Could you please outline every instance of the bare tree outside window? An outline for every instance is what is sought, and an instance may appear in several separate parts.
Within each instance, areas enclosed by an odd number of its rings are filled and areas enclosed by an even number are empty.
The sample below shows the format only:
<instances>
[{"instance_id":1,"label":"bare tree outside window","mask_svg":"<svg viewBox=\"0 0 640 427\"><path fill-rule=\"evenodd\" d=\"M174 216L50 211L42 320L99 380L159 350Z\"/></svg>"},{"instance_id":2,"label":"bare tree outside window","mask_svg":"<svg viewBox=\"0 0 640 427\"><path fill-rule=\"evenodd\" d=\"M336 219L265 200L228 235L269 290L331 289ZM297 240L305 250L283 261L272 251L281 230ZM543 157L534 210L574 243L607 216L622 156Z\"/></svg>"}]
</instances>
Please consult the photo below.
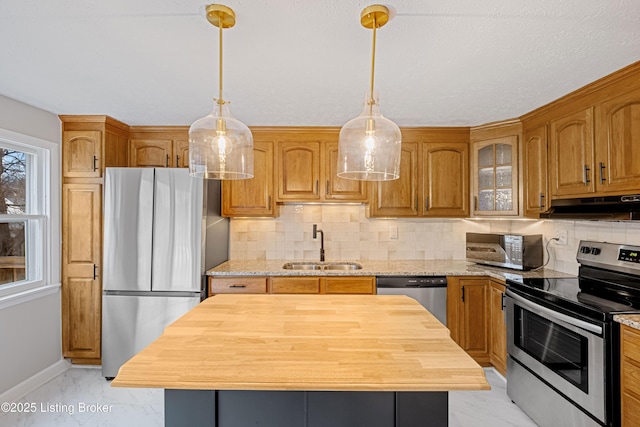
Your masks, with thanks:
<instances>
[{"instance_id":1,"label":"bare tree outside window","mask_svg":"<svg viewBox=\"0 0 640 427\"><path fill-rule=\"evenodd\" d=\"M13 215L26 213L27 180L26 175L26 154L22 152L0 147L0 214ZM13 282L25 279L25 222L0 221L0 284Z\"/></svg>"}]
</instances>

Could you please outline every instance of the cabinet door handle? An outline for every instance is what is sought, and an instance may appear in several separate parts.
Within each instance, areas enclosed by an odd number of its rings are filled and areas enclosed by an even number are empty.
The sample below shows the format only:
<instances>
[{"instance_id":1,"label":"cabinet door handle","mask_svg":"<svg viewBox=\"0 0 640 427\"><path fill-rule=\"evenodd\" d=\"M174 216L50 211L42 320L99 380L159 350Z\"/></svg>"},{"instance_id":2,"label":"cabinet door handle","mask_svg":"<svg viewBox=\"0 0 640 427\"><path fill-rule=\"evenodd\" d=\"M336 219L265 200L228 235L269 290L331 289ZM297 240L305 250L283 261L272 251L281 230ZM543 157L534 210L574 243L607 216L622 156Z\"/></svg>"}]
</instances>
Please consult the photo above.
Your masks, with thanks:
<instances>
[{"instance_id":1,"label":"cabinet door handle","mask_svg":"<svg viewBox=\"0 0 640 427\"><path fill-rule=\"evenodd\" d=\"M315 187L315 193L313 194L318 194L319 190L319 180L316 180Z\"/></svg>"},{"instance_id":2,"label":"cabinet door handle","mask_svg":"<svg viewBox=\"0 0 640 427\"><path fill-rule=\"evenodd\" d=\"M272 206L271 202L272 204L272 199L270 194L268 197L268 209L271 209Z\"/></svg>"},{"instance_id":3,"label":"cabinet door handle","mask_svg":"<svg viewBox=\"0 0 640 427\"><path fill-rule=\"evenodd\" d=\"M425 209L423 210L428 211L429 209L429 197L425 197Z\"/></svg>"},{"instance_id":4,"label":"cabinet door handle","mask_svg":"<svg viewBox=\"0 0 640 427\"><path fill-rule=\"evenodd\" d=\"M606 181L606 178L604 178L604 170L606 167L603 162L600 162L599 165L599 174L600 184L604 184L604 181Z\"/></svg>"},{"instance_id":5,"label":"cabinet door handle","mask_svg":"<svg viewBox=\"0 0 640 427\"><path fill-rule=\"evenodd\" d=\"M176 167L180 167L180 164L179 159L180 161L180 156L178 155L176 155Z\"/></svg>"},{"instance_id":6,"label":"cabinet door handle","mask_svg":"<svg viewBox=\"0 0 640 427\"><path fill-rule=\"evenodd\" d=\"M93 266L93 280L96 280L97 278L97 271L98 267L95 263Z\"/></svg>"},{"instance_id":7,"label":"cabinet door handle","mask_svg":"<svg viewBox=\"0 0 640 427\"><path fill-rule=\"evenodd\" d=\"M97 169L97 163L98 159L97 156L93 156L93 171L95 172Z\"/></svg>"},{"instance_id":8,"label":"cabinet door handle","mask_svg":"<svg viewBox=\"0 0 640 427\"><path fill-rule=\"evenodd\" d=\"M246 285L231 285L228 287L233 288L246 288Z\"/></svg>"},{"instance_id":9,"label":"cabinet door handle","mask_svg":"<svg viewBox=\"0 0 640 427\"><path fill-rule=\"evenodd\" d=\"M418 210L418 197L416 197L415 200L415 206L414 208L417 212Z\"/></svg>"},{"instance_id":10,"label":"cabinet door handle","mask_svg":"<svg viewBox=\"0 0 640 427\"><path fill-rule=\"evenodd\" d=\"M501 310L504 311L505 307L505 293L502 293L501 298Z\"/></svg>"},{"instance_id":11,"label":"cabinet door handle","mask_svg":"<svg viewBox=\"0 0 640 427\"><path fill-rule=\"evenodd\" d=\"M327 195L331 194L330 191L330 183L328 179L326 182L326 187L325 191Z\"/></svg>"},{"instance_id":12,"label":"cabinet door handle","mask_svg":"<svg viewBox=\"0 0 640 427\"><path fill-rule=\"evenodd\" d=\"M474 196L474 210L478 211L478 197L476 196Z\"/></svg>"},{"instance_id":13,"label":"cabinet door handle","mask_svg":"<svg viewBox=\"0 0 640 427\"><path fill-rule=\"evenodd\" d=\"M169 167L169 161L170 157L167 153L166 158L166 167Z\"/></svg>"},{"instance_id":14,"label":"cabinet door handle","mask_svg":"<svg viewBox=\"0 0 640 427\"><path fill-rule=\"evenodd\" d=\"M587 185L591 182L589 178L589 174L590 168L586 165L584 165L584 181L585 185Z\"/></svg>"},{"instance_id":15,"label":"cabinet door handle","mask_svg":"<svg viewBox=\"0 0 640 427\"><path fill-rule=\"evenodd\" d=\"M545 206L544 203L544 197L545 197L543 193L540 193L540 199L539 203L541 211Z\"/></svg>"},{"instance_id":16,"label":"cabinet door handle","mask_svg":"<svg viewBox=\"0 0 640 427\"><path fill-rule=\"evenodd\" d=\"M462 302L466 301L465 300L465 286L462 286L461 290L461 294Z\"/></svg>"}]
</instances>

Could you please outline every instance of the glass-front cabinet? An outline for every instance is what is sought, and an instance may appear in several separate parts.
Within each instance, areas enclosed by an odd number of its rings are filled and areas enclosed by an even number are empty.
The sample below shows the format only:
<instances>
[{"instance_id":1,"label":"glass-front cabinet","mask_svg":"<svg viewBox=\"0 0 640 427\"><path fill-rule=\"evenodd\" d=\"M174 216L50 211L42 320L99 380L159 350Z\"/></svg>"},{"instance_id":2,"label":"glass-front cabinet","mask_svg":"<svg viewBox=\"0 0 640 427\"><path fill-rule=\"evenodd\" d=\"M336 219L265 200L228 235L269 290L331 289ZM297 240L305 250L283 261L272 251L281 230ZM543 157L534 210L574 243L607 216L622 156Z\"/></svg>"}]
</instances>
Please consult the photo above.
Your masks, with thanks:
<instances>
[{"instance_id":1,"label":"glass-front cabinet","mask_svg":"<svg viewBox=\"0 0 640 427\"><path fill-rule=\"evenodd\" d=\"M474 169L473 178L473 216L495 216L518 215L518 168L517 157L518 147L517 143L518 137L514 135L481 141L473 142L473 165Z\"/></svg>"}]
</instances>

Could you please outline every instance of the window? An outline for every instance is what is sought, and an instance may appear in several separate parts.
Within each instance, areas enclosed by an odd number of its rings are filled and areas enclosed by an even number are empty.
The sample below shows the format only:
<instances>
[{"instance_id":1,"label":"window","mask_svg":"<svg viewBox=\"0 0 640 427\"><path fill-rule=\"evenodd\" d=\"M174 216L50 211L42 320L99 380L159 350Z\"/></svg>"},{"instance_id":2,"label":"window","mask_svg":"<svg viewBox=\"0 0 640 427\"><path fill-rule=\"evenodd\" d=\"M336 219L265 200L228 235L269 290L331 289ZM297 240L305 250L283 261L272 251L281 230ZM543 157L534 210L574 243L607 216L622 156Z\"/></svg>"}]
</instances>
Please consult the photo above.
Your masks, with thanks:
<instances>
[{"instance_id":1,"label":"window","mask_svg":"<svg viewBox=\"0 0 640 427\"><path fill-rule=\"evenodd\" d=\"M0 214L21 216L26 213L26 200L27 178L26 171L28 154L0 146ZM10 221L8 216L6 221L0 222L0 285L25 280L26 272L26 262L25 253L26 235L25 220Z\"/></svg>"},{"instance_id":2,"label":"window","mask_svg":"<svg viewBox=\"0 0 640 427\"><path fill-rule=\"evenodd\" d=\"M51 238L51 178L50 180L52 149L57 160L57 149L56 144L7 131L0 130L0 297L51 283L50 276L51 254L50 246Z\"/></svg>"}]
</instances>

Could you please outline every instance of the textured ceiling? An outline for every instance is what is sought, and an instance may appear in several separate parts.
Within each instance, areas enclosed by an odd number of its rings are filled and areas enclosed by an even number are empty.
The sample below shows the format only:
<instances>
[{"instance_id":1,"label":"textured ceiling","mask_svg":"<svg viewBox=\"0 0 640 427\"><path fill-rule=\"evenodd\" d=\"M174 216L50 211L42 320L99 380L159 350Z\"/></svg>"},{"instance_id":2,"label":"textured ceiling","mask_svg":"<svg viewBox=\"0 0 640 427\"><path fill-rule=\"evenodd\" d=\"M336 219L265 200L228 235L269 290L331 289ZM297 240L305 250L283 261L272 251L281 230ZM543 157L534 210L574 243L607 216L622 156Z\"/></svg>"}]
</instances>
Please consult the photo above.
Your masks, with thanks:
<instances>
[{"instance_id":1,"label":"textured ceiling","mask_svg":"<svg viewBox=\"0 0 640 427\"><path fill-rule=\"evenodd\" d=\"M430 0L399 0L387 4L395 13L391 21L378 32L376 86L383 114L403 126L445 126L476 125L521 115L640 59L640 7L637 0ZM210 112L218 81L218 31L204 19L205 2L193 0L60 0L56 1L0 0L0 94L58 114L106 114L132 125L187 125ZM299 125L339 126L359 114L369 82L372 32L359 25L360 10L374 2L341 0L224 0L237 14L236 26L224 31L224 90L234 115L248 125Z\"/></svg>"}]
</instances>

